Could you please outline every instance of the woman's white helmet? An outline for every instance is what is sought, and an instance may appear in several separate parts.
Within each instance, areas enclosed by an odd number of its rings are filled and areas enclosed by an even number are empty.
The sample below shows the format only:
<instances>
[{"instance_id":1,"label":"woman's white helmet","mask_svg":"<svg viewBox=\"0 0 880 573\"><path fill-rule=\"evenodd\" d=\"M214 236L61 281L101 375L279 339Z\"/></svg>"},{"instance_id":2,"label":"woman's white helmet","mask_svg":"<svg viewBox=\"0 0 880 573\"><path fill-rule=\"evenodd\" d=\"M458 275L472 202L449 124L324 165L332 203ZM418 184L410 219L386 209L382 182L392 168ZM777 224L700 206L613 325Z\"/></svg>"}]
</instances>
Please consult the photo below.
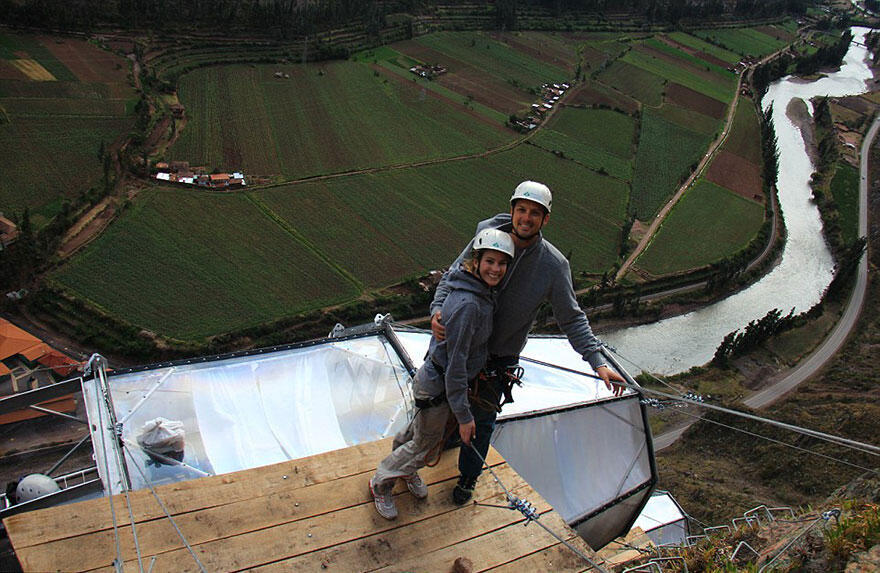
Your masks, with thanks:
<instances>
[{"instance_id":1,"label":"woman's white helmet","mask_svg":"<svg viewBox=\"0 0 880 573\"><path fill-rule=\"evenodd\" d=\"M526 199L537 203L541 205L550 213L552 204L552 195L549 187L541 183L533 181L524 181L516 187L510 200L511 206L517 199Z\"/></svg>"},{"instance_id":2,"label":"woman's white helmet","mask_svg":"<svg viewBox=\"0 0 880 573\"><path fill-rule=\"evenodd\" d=\"M482 250L495 250L506 254L512 258L515 252L514 243L509 233L497 229L489 228L478 232L473 241L473 250L477 251Z\"/></svg>"}]
</instances>

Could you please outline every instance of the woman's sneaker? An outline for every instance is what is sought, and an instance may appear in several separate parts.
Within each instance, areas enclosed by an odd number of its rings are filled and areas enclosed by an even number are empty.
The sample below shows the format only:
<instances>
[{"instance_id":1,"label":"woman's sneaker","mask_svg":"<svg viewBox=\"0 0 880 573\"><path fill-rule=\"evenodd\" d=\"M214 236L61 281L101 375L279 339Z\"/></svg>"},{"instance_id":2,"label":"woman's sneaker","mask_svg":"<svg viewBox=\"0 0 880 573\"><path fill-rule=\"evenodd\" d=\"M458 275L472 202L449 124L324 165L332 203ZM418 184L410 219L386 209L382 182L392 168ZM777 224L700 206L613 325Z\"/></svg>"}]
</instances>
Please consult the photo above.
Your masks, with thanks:
<instances>
[{"instance_id":1,"label":"woman's sneaker","mask_svg":"<svg viewBox=\"0 0 880 573\"><path fill-rule=\"evenodd\" d=\"M393 498L392 491L394 485L393 481L389 484L385 485L381 484L376 484L374 481L375 478L371 478L369 484L370 490L373 497L375 506L378 513L385 519L392 520L396 518L398 514Z\"/></svg>"},{"instance_id":2,"label":"woman's sneaker","mask_svg":"<svg viewBox=\"0 0 880 573\"><path fill-rule=\"evenodd\" d=\"M417 473L402 477L406 483L407 487L413 496L418 499L425 499L429 493L426 485Z\"/></svg>"},{"instance_id":3,"label":"woman's sneaker","mask_svg":"<svg viewBox=\"0 0 880 573\"><path fill-rule=\"evenodd\" d=\"M457 505L461 505L471 500L475 487L477 481L477 477L470 477L461 475L452 493L453 502Z\"/></svg>"}]
</instances>

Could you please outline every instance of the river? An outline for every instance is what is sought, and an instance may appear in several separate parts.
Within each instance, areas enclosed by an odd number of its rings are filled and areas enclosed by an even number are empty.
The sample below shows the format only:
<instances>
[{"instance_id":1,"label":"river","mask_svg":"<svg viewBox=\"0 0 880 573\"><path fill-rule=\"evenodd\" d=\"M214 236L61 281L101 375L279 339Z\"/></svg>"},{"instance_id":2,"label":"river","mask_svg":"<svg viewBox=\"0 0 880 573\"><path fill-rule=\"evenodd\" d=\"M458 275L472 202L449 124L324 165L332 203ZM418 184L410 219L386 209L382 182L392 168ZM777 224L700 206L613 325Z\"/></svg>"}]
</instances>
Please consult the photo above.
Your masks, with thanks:
<instances>
[{"instance_id":1,"label":"river","mask_svg":"<svg viewBox=\"0 0 880 573\"><path fill-rule=\"evenodd\" d=\"M760 280L744 290L700 310L641 326L627 328L605 334L602 338L624 358L623 365L632 373L644 370L661 374L675 374L708 362L725 335L777 308L786 313L794 307L796 313L806 311L819 301L833 274L833 259L823 237L820 215L811 198L809 182L813 169L801 132L785 114L792 97L806 100L810 111L809 99L816 96L839 96L860 94L867 91L867 81L873 77L867 63L868 51L863 45L868 28L853 28L854 39L839 70L815 81L807 82L790 75L772 84L762 102L763 109L773 104L773 120L778 139L779 157L778 196L788 235L780 263Z\"/></svg>"}]
</instances>

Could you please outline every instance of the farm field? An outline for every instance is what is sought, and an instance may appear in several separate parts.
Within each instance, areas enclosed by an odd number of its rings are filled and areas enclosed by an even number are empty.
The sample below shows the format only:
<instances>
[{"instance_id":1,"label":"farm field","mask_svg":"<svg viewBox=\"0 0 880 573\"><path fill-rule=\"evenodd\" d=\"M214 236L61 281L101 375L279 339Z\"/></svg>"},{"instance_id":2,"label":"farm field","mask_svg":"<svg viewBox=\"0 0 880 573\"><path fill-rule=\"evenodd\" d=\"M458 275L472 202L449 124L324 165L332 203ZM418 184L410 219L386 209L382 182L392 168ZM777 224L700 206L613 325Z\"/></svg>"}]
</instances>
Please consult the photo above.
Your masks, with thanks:
<instances>
[{"instance_id":1,"label":"farm field","mask_svg":"<svg viewBox=\"0 0 880 573\"><path fill-rule=\"evenodd\" d=\"M622 60L658 76L685 86L719 101L726 103L731 100L736 82L735 75L722 69L709 71L698 67L684 58L671 56L667 50L653 49L649 46L642 49L633 49L624 56Z\"/></svg>"},{"instance_id":2,"label":"farm field","mask_svg":"<svg viewBox=\"0 0 880 573\"><path fill-rule=\"evenodd\" d=\"M736 110L731 130L724 144L724 150L739 156L757 165L761 165L762 160L760 138L760 123L754 103L749 99L741 99Z\"/></svg>"},{"instance_id":3,"label":"farm field","mask_svg":"<svg viewBox=\"0 0 880 573\"><path fill-rule=\"evenodd\" d=\"M696 132L682 127L663 118L661 114L655 110L649 108L644 110L632 184L632 195L629 210L642 220L647 220L651 218L689 173L691 166L696 165L706 150L713 136Z\"/></svg>"},{"instance_id":4,"label":"farm field","mask_svg":"<svg viewBox=\"0 0 880 573\"><path fill-rule=\"evenodd\" d=\"M131 112L135 95L127 82L127 61L78 39L39 37L0 31L0 70L18 70L18 75L0 72L0 109L5 110L0 125L0 170L4 175L0 182L0 206L9 215L30 208L34 224L41 227L60 209L63 199L74 197L96 183L102 174L100 147L112 144L132 126Z\"/></svg>"},{"instance_id":5,"label":"farm field","mask_svg":"<svg viewBox=\"0 0 880 573\"><path fill-rule=\"evenodd\" d=\"M635 99L648 106L658 106L662 104L664 78L630 63L617 59L614 63L597 75L596 79L609 86Z\"/></svg>"},{"instance_id":6,"label":"farm field","mask_svg":"<svg viewBox=\"0 0 880 573\"><path fill-rule=\"evenodd\" d=\"M352 283L277 224L245 196L153 188L143 192L125 213L86 250L53 276L54 280L108 312L123 317L144 328L179 338L201 337L238 327L261 323L322 304L328 304L352 298L359 293Z\"/></svg>"},{"instance_id":7,"label":"farm field","mask_svg":"<svg viewBox=\"0 0 880 573\"><path fill-rule=\"evenodd\" d=\"M625 214L626 185L531 146L523 146L511 151L490 156L429 166L277 187L254 193L261 202L336 265L348 272L365 287L386 286L449 264L472 236L477 222L507 208L511 189L520 181L538 173L547 175L543 179L554 191L554 203L565 206L555 211L547 235L560 249L577 252L577 269L599 272L615 261L619 230ZM358 248L369 238L370 254L366 257ZM449 192L449 181L455 181L455 194ZM322 218L302 213L328 213Z\"/></svg>"},{"instance_id":8,"label":"farm field","mask_svg":"<svg viewBox=\"0 0 880 573\"><path fill-rule=\"evenodd\" d=\"M634 151L634 138L635 122L632 117L615 111L598 109L583 110L572 108L566 108L558 112L544 129L539 132L533 140L535 144L545 149L563 152L567 158L573 159L599 172L604 171L616 178L627 181L632 178L632 159Z\"/></svg>"},{"instance_id":9,"label":"farm field","mask_svg":"<svg viewBox=\"0 0 880 573\"><path fill-rule=\"evenodd\" d=\"M845 162L839 161L837 166L835 174L830 184L830 191L839 213L839 222L841 233L841 238L846 242L854 241L858 237L859 197L858 199L859 179L858 170Z\"/></svg>"},{"instance_id":10,"label":"farm field","mask_svg":"<svg viewBox=\"0 0 880 573\"><path fill-rule=\"evenodd\" d=\"M622 40L614 34L441 32L358 53L350 60L305 64L238 64L199 68L180 77L179 96L189 119L177 142L162 159L280 178L278 183L229 196L191 190L154 188L142 193L114 225L55 275L56 281L104 309L145 328L184 339L200 338L351 300L447 266L470 239L479 220L508 209L511 190L522 179L545 181L554 191L554 213L544 235L571 259L573 273L602 274L618 262L621 229L630 212L648 220L677 188L720 129L737 78L722 66L735 56L697 38L682 33ZM763 220L763 205L703 180L682 201L637 265L651 273L678 272L732 254L750 240ZM533 90L546 82L572 82L579 49L587 81L575 83L544 126L513 146L523 136L503 126L509 113L526 111L539 97ZM760 146L735 130L748 128L749 117L737 112L737 126L721 156L736 163ZM445 65L449 72L430 80L415 77L408 68L416 62ZM719 177L732 169L721 158L713 178L742 192L736 184ZM65 104L83 114L96 112L94 105ZM139 294L136 305L126 299L133 287ZM22 101L17 109L39 109ZM0 96L9 87L0 79ZM16 97L32 97L19 88Z\"/></svg>"},{"instance_id":11,"label":"farm field","mask_svg":"<svg viewBox=\"0 0 880 573\"><path fill-rule=\"evenodd\" d=\"M668 35L668 38L677 43L690 48L703 58L702 54L706 54L729 64L735 64L741 60L741 55L719 47L705 41L693 35L683 32L673 32Z\"/></svg>"},{"instance_id":12,"label":"farm field","mask_svg":"<svg viewBox=\"0 0 880 573\"><path fill-rule=\"evenodd\" d=\"M766 33L766 29L758 28L720 28L718 29L698 30L693 34L723 49L738 53L743 56L761 57L771 53L783 47L788 42Z\"/></svg>"},{"instance_id":13,"label":"farm field","mask_svg":"<svg viewBox=\"0 0 880 573\"><path fill-rule=\"evenodd\" d=\"M462 106L453 105L409 83L390 80L361 62L331 61L319 64L260 66L235 65L200 69L184 76L181 81L180 98L189 111L189 124L170 152L171 158L228 170L239 168L254 174L281 174L286 178L296 178L480 152L510 140L514 134L489 121L476 121ZM275 71L287 72L289 79L274 78Z\"/></svg>"},{"instance_id":14,"label":"farm field","mask_svg":"<svg viewBox=\"0 0 880 573\"><path fill-rule=\"evenodd\" d=\"M654 275L678 272L705 265L729 255L746 246L759 229L763 221L764 208L757 203L747 200L732 192L702 179L694 185L673 209L652 243L637 261L638 267Z\"/></svg>"}]
</instances>

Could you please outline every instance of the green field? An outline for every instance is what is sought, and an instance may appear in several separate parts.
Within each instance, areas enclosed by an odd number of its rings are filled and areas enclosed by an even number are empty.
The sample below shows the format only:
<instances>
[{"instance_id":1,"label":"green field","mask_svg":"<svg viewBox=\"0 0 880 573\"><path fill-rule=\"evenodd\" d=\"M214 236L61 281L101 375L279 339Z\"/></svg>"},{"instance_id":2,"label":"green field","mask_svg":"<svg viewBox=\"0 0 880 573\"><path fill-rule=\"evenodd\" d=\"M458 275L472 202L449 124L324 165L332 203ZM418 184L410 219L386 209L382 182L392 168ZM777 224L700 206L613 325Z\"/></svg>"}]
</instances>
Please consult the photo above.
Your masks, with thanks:
<instances>
[{"instance_id":1,"label":"green field","mask_svg":"<svg viewBox=\"0 0 880 573\"><path fill-rule=\"evenodd\" d=\"M525 88L537 88L544 83L568 81L572 75L572 71L563 66L549 64L542 62L491 38L483 32L440 32L418 37L415 41L420 44L443 53L482 71L492 78L506 82L513 82Z\"/></svg>"},{"instance_id":2,"label":"green field","mask_svg":"<svg viewBox=\"0 0 880 573\"><path fill-rule=\"evenodd\" d=\"M596 79L632 97L649 106L658 106L662 103L663 87L665 82L664 78L622 60L618 60L599 74Z\"/></svg>"},{"instance_id":3,"label":"green field","mask_svg":"<svg viewBox=\"0 0 880 573\"><path fill-rule=\"evenodd\" d=\"M411 82L385 78L364 64L346 61L331 61L317 65L295 66L228 66L200 69L181 78L180 99L189 111L189 123L170 153L173 158L226 170L237 168L256 174L281 174L288 179L479 152L510 140L513 134L489 122L476 121L461 108L433 96ZM292 76L288 80L272 77L278 69Z\"/></svg>"},{"instance_id":4,"label":"green field","mask_svg":"<svg viewBox=\"0 0 880 573\"><path fill-rule=\"evenodd\" d=\"M648 220L657 212L667 198L671 196L690 171L690 167L697 164L706 150L711 140L711 136L695 132L679 126L665 119L655 110L646 107L643 113L639 144L635 162L630 209L640 220Z\"/></svg>"},{"instance_id":5,"label":"green field","mask_svg":"<svg viewBox=\"0 0 880 573\"><path fill-rule=\"evenodd\" d=\"M507 209L511 190L520 180L540 175L554 190L555 210L546 234L564 253L571 253L574 269L601 272L616 261L620 224L624 217L627 185L527 145L490 157L388 172L284 186L246 194L222 195L192 190L152 189L143 193L109 230L54 276L59 283L102 308L150 330L189 339L257 324L308 309L354 298L365 288L383 287L449 264L471 237L477 221Z\"/></svg>"},{"instance_id":6,"label":"green field","mask_svg":"<svg viewBox=\"0 0 880 573\"><path fill-rule=\"evenodd\" d=\"M340 302L358 295L354 285L276 223L244 195L227 195L155 188L145 191L119 219L86 250L53 276L61 284L113 314L124 317L142 327L179 338L201 337L233 328L261 323L322 304Z\"/></svg>"},{"instance_id":7,"label":"green field","mask_svg":"<svg viewBox=\"0 0 880 573\"><path fill-rule=\"evenodd\" d=\"M698 50L727 62L731 64L735 64L741 60L741 55L735 53L718 47L690 34L683 32L674 32L668 35L673 40L681 44L689 47Z\"/></svg>"},{"instance_id":8,"label":"green field","mask_svg":"<svg viewBox=\"0 0 880 573\"><path fill-rule=\"evenodd\" d=\"M627 53L622 59L624 61L656 75L678 83L727 104L732 99L736 81L735 76L729 72L720 73L704 72L702 76L690 69L676 63L665 60L634 49Z\"/></svg>"},{"instance_id":9,"label":"green field","mask_svg":"<svg viewBox=\"0 0 880 573\"><path fill-rule=\"evenodd\" d=\"M666 103L655 111L655 112L666 120L679 126L695 132L711 136L720 131L723 125L723 121L670 103Z\"/></svg>"},{"instance_id":10,"label":"green field","mask_svg":"<svg viewBox=\"0 0 880 573\"><path fill-rule=\"evenodd\" d=\"M636 262L639 267L655 275L678 272L712 263L745 247L758 231L763 221L764 211L763 206L743 198L726 189L701 179L684 196L671 212L653 241Z\"/></svg>"},{"instance_id":11,"label":"green field","mask_svg":"<svg viewBox=\"0 0 880 573\"><path fill-rule=\"evenodd\" d=\"M786 43L752 28L722 28L718 29L697 30L694 35L707 40L720 47L745 56L753 56L760 57L776 51L784 47Z\"/></svg>"},{"instance_id":12,"label":"green field","mask_svg":"<svg viewBox=\"0 0 880 573\"><path fill-rule=\"evenodd\" d=\"M732 127L724 144L724 149L733 153L753 163L760 165L762 161L760 131L760 123L754 103L750 100L742 98L736 110Z\"/></svg>"},{"instance_id":13,"label":"green field","mask_svg":"<svg viewBox=\"0 0 880 573\"><path fill-rule=\"evenodd\" d=\"M616 178L628 181L632 178L632 158L634 150L633 139L635 124L634 119L627 115L609 110L595 109L584 110L566 107L556 114L546 128L537 133L533 140L535 144L552 151L562 151L567 158L573 159L597 171L604 171Z\"/></svg>"},{"instance_id":14,"label":"green field","mask_svg":"<svg viewBox=\"0 0 880 573\"><path fill-rule=\"evenodd\" d=\"M830 184L830 192L838 208L841 237L845 242L854 241L858 236L859 202L859 174L856 168L844 162L838 162L835 174Z\"/></svg>"}]
</instances>

